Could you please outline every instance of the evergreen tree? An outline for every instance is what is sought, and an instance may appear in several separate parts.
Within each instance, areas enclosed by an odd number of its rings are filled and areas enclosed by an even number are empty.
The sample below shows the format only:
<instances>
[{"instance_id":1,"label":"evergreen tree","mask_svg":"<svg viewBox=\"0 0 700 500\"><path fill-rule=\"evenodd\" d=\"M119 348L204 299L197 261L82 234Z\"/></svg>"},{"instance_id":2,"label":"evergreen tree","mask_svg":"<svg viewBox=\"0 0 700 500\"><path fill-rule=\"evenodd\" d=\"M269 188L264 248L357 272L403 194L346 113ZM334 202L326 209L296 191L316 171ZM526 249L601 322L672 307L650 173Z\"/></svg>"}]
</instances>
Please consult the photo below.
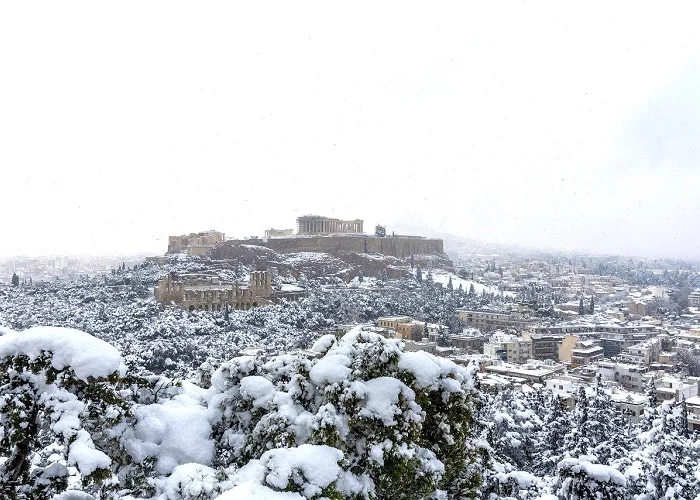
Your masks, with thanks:
<instances>
[{"instance_id":1,"label":"evergreen tree","mask_svg":"<svg viewBox=\"0 0 700 500\"><path fill-rule=\"evenodd\" d=\"M379 237L385 237L386 235L386 227L382 225L378 224L377 224L375 228L375 235Z\"/></svg>"},{"instance_id":2,"label":"evergreen tree","mask_svg":"<svg viewBox=\"0 0 700 500\"><path fill-rule=\"evenodd\" d=\"M572 426L570 415L566 410L564 401L557 395L550 393L542 407L544 411L544 421L538 442L539 442L539 451L538 458L534 463L534 471L539 474L544 475L544 474L551 475L555 472L556 467L564 451L564 441L565 437L570 430Z\"/></svg>"},{"instance_id":3,"label":"evergreen tree","mask_svg":"<svg viewBox=\"0 0 700 500\"><path fill-rule=\"evenodd\" d=\"M642 468L646 478L646 484L644 488L645 498L694 499L700 492L696 471L699 457L697 444L685 437L679 432L672 404L661 406L660 418L654 424L650 431L640 434L641 456Z\"/></svg>"},{"instance_id":4,"label":"evergreen tree","mask_svg":"<svg viewBox=\"0 0 700 500\"><path fill-rule=\"evenodd\" d=\"M3 498L49 498L67 488L69 472L67 465L75 465L86 491L96 490L104 479L109 478L119 462L129 461L120 444L113 427L124 425L130 414L129 404L122 395L128 393L130 383L116 372L119 366L119 357L115 350L103 342L77 331L70 331L71 338L82 337L81 341L64 340L60 329L36 328L9 335L17 336L14 350L7 349L8 336L1 337L5 342L4 356L0 355L0 454L8 459L0 465L0 493ZM85 367L78 350L83 347L101 359L104 365L95 364ZM113 367L115 372L108 374Z\"/></svg>"},{"instance_id":5,"label":"evergreen tree","mask_svg":"<svg viewBox=\"0 0 700 500\"><path fill-rule=\"evenodd\" d=\"M562 460L559 464L555 484L558 488L556 492L557 498L569 500L623 500L626 496L627 481L623 474L612 467L599 464L594 464L586 460L571 458Z\"/></svg>"},{"instance_id":6,"label":"evergreen tree","mask_svg":"<svg viewBox=\"0 0 700 500\"><path fill-rule=\"evenodd\" d=\"M583 297L580 297L579 306L579 315L581 316L585 315L585 311Z\"/></svg>"},{"instance_id":7,"label":"evergreen tree","mask_svg":"<svg viewBox=\"0 0 700 500\"><path fill-rule=\"evenodd\" d=\"M685 438L687 438L689 434L688 412L685 397L684 395L680 404L681 411L678 426L678 430L679 434Z\"/></svg>"},{"instance_id":8,"label":"evergreen tree","mask_svg":"<svg viewBox=\"0 0 700 500\"><path fill-rule=\"evenodd\" d=\"M594 297L595 296L591 295L589 306L589 314L594 314L594 308L595 304L594 301Z\"/></svg>"},{"instance_id":9,"label":"evergreen tree","mask_svg":"<svg viewBox=\"0 0 700 500\"><path fill-rule=\"evenodd\" d=\"M647 400L647 404L640 419L639 426L639 430L643 432L649 431L652 427L659 414L657 406L658 400L655 383L655 378L653 375L647 382L645 388L645 395Z\"/></svg>"},{"instance_id":10,"label":"evergreen tree","mask_svg":"<svg viewBox=\"0 0 700 500\"><path fill-rule=\"evenodd\" d=\"M578 391L576 399L576 404L573 417L573 426L565 437L565 448L572 457L576 458L583 455L588 455L590 446L590 441L589 404L585 389L582 385Z\"/></svg>"},{"instance_id":11,"label":"evergreen tree","mask_svg":"<svg viewBox=\"0 0 700 500\"><path fill-rule=\"evenodd\" d=\"M15 273L17 272L13 272L12 279L11 277L11 282L12 286L18 286L20 282L19 276Z\"/></svg>"},{"instance_id":12,"label":"evergreen tree","mask_svg":"<svg viewBox=\"0 0 700 500\"><path fill-rule=\"evenodd\" d=\"M416 266L416 271L415 275L416 279L419 283L422 283L423 280L422 271L420 266L418 266L417 268Z\"/></svg>"}]
</instances>

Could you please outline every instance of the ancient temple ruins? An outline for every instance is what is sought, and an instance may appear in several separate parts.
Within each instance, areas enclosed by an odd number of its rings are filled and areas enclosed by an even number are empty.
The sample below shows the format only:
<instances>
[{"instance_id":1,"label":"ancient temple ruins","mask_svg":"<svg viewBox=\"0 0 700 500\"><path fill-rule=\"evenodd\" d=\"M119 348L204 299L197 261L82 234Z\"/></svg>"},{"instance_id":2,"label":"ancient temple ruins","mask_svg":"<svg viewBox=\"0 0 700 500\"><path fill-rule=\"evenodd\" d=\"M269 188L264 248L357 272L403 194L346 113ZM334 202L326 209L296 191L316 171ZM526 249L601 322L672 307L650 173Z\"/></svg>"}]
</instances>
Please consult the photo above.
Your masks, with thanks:
<instances>
[{"instance_id":1,"label":"ancient temple ruins","mask_svg":"<svg viewBox=\"0 0 700 500\"><path fill-rule=\"evenodd\" d=\"M340 233L348 233L359 234L363 233L363 220L358 219L352 220L343 220L314 215L305 215L297 218L297 234L304 235L329 234Z\"/></svg>"}]
</instances>

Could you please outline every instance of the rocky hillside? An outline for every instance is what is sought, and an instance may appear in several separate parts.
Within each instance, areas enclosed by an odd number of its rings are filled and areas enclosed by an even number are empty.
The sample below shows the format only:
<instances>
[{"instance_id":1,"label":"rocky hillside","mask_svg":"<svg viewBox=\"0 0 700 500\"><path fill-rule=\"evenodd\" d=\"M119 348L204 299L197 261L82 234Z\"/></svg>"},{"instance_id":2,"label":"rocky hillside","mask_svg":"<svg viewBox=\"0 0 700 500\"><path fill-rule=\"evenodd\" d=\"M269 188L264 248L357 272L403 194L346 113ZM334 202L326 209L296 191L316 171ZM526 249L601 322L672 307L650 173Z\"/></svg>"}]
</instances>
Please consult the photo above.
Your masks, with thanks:
<instances>
[{"instance_id":1,"label":"rocky hillside","mask_svg":"<svg viewBox=\"0 0 700 500\"><path fill-rule=\"evenodd\" d=\"M371 277L400 278L409 275L411 271L411 259L400 259L385 255L349 252L336 252L332 253L314 252L278 253L268 248L254 245L238 245L230 244L217 246L212 253L212 260L225 262L230 266L243 266L260 270L276 267L281 276L290 275L296 278L302 274L310 278L334 276L349 281L360 275ZM454 271L454 265L445 254L434 254L432 255L415 255L412 260L414 266Z\"/></svg>"}]
</instances>

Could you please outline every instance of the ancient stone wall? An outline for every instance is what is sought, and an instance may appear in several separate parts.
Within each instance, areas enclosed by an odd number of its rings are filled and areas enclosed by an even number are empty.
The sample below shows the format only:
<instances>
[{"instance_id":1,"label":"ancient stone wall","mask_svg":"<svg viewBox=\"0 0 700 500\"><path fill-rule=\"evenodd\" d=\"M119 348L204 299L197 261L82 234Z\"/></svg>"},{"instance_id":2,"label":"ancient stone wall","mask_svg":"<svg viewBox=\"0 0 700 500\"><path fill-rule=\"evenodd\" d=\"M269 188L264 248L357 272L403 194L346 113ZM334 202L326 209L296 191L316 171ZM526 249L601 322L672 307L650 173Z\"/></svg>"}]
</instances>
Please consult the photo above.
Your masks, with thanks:
<instances>
[{"instance_id":1,"label":"ancient stone wall","mask_svg":"<svg viewBox=\"0 0 700 500\"><path fill-rule=\"evenodd\" d=\"M443 254L443 243L441 239L426 238L415 236L394 236L380 237L365 235L330 235L328 236L304 236L283 238L239 240L229 242L235 244L246 244L263 246L281 253L302 252L307 251L333 253L338 252L375 253L392 256L403 259L412 255L427 254Z\"/></svg>"}]
</instances>

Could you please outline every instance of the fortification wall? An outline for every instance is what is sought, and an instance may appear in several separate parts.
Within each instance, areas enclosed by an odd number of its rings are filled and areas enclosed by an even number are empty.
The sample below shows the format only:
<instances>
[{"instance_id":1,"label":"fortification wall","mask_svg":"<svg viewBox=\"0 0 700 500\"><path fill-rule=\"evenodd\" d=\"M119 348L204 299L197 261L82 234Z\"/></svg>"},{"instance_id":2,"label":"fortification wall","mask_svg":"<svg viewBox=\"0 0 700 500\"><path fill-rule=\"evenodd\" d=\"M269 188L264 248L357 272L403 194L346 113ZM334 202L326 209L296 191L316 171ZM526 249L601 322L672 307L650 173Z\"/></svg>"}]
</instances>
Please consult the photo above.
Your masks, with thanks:
<instances>
[{"instance_id":1,"label":"fortification wall","mask_svg":"<svg viewBox=\"0 0 700 500\"><path fill-rule=\"evenodd\" d=\"M333 236L308 236L279 238L242 240L231 242L235 244L243 244L260 245L281 253L304 252L304 251L333 253L346 251L360 253L377 253L392 256L403 259L418 254L438 254L443 253L443 240L410 236L394 236L380 237L365 235L335 235Z\"/></svg>"}]
</instances>

